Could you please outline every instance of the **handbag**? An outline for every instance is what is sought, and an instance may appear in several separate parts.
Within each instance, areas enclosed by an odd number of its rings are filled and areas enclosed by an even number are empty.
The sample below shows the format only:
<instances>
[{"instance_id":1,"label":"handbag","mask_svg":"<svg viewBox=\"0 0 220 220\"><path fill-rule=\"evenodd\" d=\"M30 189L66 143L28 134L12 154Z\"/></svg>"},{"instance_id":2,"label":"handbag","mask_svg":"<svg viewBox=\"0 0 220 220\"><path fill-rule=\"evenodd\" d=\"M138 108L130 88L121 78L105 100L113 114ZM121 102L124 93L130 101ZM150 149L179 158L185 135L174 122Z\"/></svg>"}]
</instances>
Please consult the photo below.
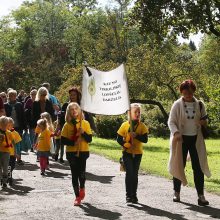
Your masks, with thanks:
<instances>
[{"instance_id":1,"label":"handbag","mask_svg":"<svg viewBox=\"0 0 220 220\"><path fill-rule=\"evenodd\" d=\"M204 139L207 139L209 136L209 132L207 126L201 125L201 131ZM201 111L203 106L201 100L199 103L200 109L200 113ZM204 119L208 119L208 116L207 115L203 117L200 119L206 120Z\"/></svg>"},{"instance_id":2,"label":"handbag","mask_svg":"<svg viewBox=\"0 0 220 220\"><path fill-rule=\"evenodd\" d=\"M32 144L31 146L30 136L28 132L26 131L25 131L22 136L21 147L22 151L28 152L29 149L30 151Z\"/></svg>"},{"instance_id":3,"label":"handbag","mask_svg":"<svg viewBox=\"0 0 220 220\"><path fill-rule=\"evenodd\" d=\"M123 157L120 157L119 161L120 165L120 171L125 172L126 171L123 159Z\"/></svg>"}]
</instances>

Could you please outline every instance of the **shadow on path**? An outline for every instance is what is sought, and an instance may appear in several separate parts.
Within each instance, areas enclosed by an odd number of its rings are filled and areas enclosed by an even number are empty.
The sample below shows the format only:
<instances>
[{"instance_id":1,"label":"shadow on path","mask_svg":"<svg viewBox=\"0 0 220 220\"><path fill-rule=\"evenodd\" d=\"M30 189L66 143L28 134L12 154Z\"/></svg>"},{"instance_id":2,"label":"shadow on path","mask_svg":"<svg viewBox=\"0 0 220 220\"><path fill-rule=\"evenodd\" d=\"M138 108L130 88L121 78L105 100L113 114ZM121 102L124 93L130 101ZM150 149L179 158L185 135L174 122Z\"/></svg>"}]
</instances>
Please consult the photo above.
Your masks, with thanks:
<instances>
[{"instance_id":1,"label":"shadow on path","mask_svg":"<svg viewBox=\"0 0 220 220\"><path fill-rule=\"evenodd\" d=\"M190 206L186 208L188 209L196 212L197 212L201 213L205 215L209 215L212 218L220 219L220 209L214 208L210 206L202 207L204 206L198 206L193 204L182 202L181 203L187 206Z\"/></svg>"},{"instance_id":2,"label":"shadow on path","mask_svg":"<svg viewBox=\"0 0 220 220\"><path fill-rule=\"evenodd\" d=\"M89 181L95 181L105 184L111 184L112 180L115 176L103 176L105 175L100 176L90 173L86 172L86 179Z\"/></svg>"},{"instance_id":3,"label":"shadow on path","mask_svg":"<svg viewBox=\"0 0 220 220\"><path fill-rule=\"evenodd\" d=\"M50 169L51 170L46 171L46 177L57 178L63 178L69 175L70 174L67 174L60 172L55 171Z\"/></svg>"},{"instance_id":4,"label":"shadow on path","mask_svg":"<svg viewBox=\"0 0 220 220\"><path fill-rule=\"evenodd\" d=\"M50 163L49 167L50 165L50 168L52 168L64 170L70 170L70 168L68 164L61 164L57 162L52 161L55 163Z\"/></svg>"},{"instance_id":5,"label":"shadow on path","mask_svg":"<svg viewBox=\"0 0 220 220\"><path fill-rule=\"evenodd\" d=\"M87 203L83 203L83 205L79 207L85 212L86 217L87 216L94 217L102 219L114 220L119 219L120 216L122 216L121 213L109 211L109 210L100 209L91 205L92 204Z\"/></svg>"},{"instance_id":6,"label":"shadow on path","mask_svg":"<svg viewBox=\"0 0 220 220\"><path fill-rule=\"evenodd\" d=\"M144 211L148 214L154 216L166 217L170 219L181 220L188 220L182 215L176 214L163 210L155 208L139 203L140 204L131 204L127 206L132 207L138 210ZM153 220L153 217L152 218Z\"/></svg>"},{"instance_id":7,"label":"shadow on path","mask_svg":"<svg viewBox=\"0 0 220 220\"><path fill-rule=\"evenodd\" d=\"M15 170L23 170L34 171L39 170L39 166L38 168L37 164L33 164L28 162L25 162L24 165L18 165L16 164Z\"/></svg>"},{"instance_id":8,"label":"shadow on path","mask_svg":"<svg viewBox=\"0 0 220 220\"><path fill-rule=\"evenodd\" d=\"M23 179L14 179L13 185L10 187L3 189L2 191L9 195L14 195L25 196L31 191L35 189L27 186L21 185L20 185Z\"/></svg>"}]
</instances>

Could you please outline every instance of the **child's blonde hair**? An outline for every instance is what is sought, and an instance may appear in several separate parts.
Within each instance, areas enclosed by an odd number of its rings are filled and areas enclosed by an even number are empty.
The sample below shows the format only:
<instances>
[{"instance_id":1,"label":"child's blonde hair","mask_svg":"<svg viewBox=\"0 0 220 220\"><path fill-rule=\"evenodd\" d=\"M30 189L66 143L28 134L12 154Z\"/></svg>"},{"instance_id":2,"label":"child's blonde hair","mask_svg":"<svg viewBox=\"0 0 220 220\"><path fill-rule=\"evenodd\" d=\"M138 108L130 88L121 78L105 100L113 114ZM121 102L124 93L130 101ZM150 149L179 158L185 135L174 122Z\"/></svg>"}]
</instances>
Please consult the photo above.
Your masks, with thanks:
<instances>
[{"instance_id":1,"label":"child's blonde hair","mask_svg":"<svg viewBox=\"0 0 220 220\"><path fill-rule=\"evenodd\" d=\"M41 115L40 115L42 119L46 119L48 126L48 127L52 132L54 130L54 126L53 125L51 115L47 112L43 112L45 113L41 113Z\"/></svg>"},{"instance_id":2,"label":"child's blonde hair","mask_svg":"<svg viewBox=\"0 0 220 220\"><path fill-rule=\"evenodd\" d=\"M5 116L1 116L0 119L0 126L5 125L9 123L9 118Z\"/></svg>"},{"instance_id":3,"label":"child's blonde hair","mask_svg":"<svg viewBox=\"0 0 220 220\"><path fill-rule=\"evenodd\" d=\"M37 126L42 127L45 129L48 127L48 124L46 119L45 118L43 119L39 119L37 122Z\"/></svg>"},{"instance_id":4,"label":"child's blonde hair","mask_svg":"<svg viewBox=\"0 0 220 220\"><path fill-rule=\"evenodd\" d=\"M82 118L83 120L83 115L80 107L78 103L74 102L72 102L68 104L66 111L65 120L66 122L70 122L72 120L71 113L70 114L71 107L76 106L78 111L78 115L79 117L82 113Z\"/></svg>"},{"instance_id":5,"label":"child's blonde hair","mask_svg":"<svg viewBox=\"0 0 220 220\"><path fill-rule=\"evenodd\" d=\"M12 123L10 124L14 125L14 120L10 117L8 117L8 123Z\"/></svg>"},{"instance_id":6,"label":"child's blonde hair","mask_svg":"<svg viewBox=\"0 0 220 220\"><path fill-rule=\"evenodd\" d=\"M130 106L130 111L133 109L140 109L140 113L141 111L141 105L138 103L131 103ZM130 114L128 111L128 120L132 120L130 118Z\"/></svg>"}]
</instances>

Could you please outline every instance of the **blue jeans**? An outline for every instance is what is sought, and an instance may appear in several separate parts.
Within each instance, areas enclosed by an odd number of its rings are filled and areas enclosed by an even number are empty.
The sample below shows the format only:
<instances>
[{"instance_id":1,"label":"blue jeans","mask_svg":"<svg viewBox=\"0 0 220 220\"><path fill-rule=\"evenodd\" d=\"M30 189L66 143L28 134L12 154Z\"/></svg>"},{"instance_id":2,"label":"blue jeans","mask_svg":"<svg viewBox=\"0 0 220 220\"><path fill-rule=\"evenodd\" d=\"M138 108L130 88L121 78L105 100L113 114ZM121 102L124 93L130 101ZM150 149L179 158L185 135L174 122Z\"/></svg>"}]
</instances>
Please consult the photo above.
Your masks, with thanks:
<instances>
[{"instance_id":1,"label":"blue jeans","mask_svg":"<svg viewBox=\"0 0 220 220\"><path fill-rule=\"evenodd\" d=\"M126 197L131 198L132 198L137 196L138 178L138 173L141 161L142 155L143 154L137 154L133 156L133 155L129 153L123 152L123 159L126 171L125 181L126 191Z\"/></svg>"}]
</instances>

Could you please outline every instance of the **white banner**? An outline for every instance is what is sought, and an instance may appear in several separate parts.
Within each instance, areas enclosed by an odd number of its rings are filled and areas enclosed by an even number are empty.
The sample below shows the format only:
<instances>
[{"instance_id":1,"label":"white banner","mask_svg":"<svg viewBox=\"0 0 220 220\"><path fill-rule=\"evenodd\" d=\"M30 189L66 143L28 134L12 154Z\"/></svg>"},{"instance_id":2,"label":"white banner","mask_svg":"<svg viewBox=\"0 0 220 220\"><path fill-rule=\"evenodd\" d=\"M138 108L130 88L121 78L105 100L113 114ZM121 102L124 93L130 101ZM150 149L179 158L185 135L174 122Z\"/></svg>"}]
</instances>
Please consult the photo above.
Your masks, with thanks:
<instances>
[{"instance_id":1,"label":"white banner","mask_svg":"<svg viewBox=\"0 0 220 220\"><path fill-rule=\"evenodd\" d=\"M82 91L81 107L84 111L96 114L107 115L119 115L124 113L128 110L130 105L128 87L126 74L124 65L123 64L112 71L106 72L99 71L92 68L88 67L89 71L88 72L84 66L83 74Z\"/></svg>"}]
</instances>

